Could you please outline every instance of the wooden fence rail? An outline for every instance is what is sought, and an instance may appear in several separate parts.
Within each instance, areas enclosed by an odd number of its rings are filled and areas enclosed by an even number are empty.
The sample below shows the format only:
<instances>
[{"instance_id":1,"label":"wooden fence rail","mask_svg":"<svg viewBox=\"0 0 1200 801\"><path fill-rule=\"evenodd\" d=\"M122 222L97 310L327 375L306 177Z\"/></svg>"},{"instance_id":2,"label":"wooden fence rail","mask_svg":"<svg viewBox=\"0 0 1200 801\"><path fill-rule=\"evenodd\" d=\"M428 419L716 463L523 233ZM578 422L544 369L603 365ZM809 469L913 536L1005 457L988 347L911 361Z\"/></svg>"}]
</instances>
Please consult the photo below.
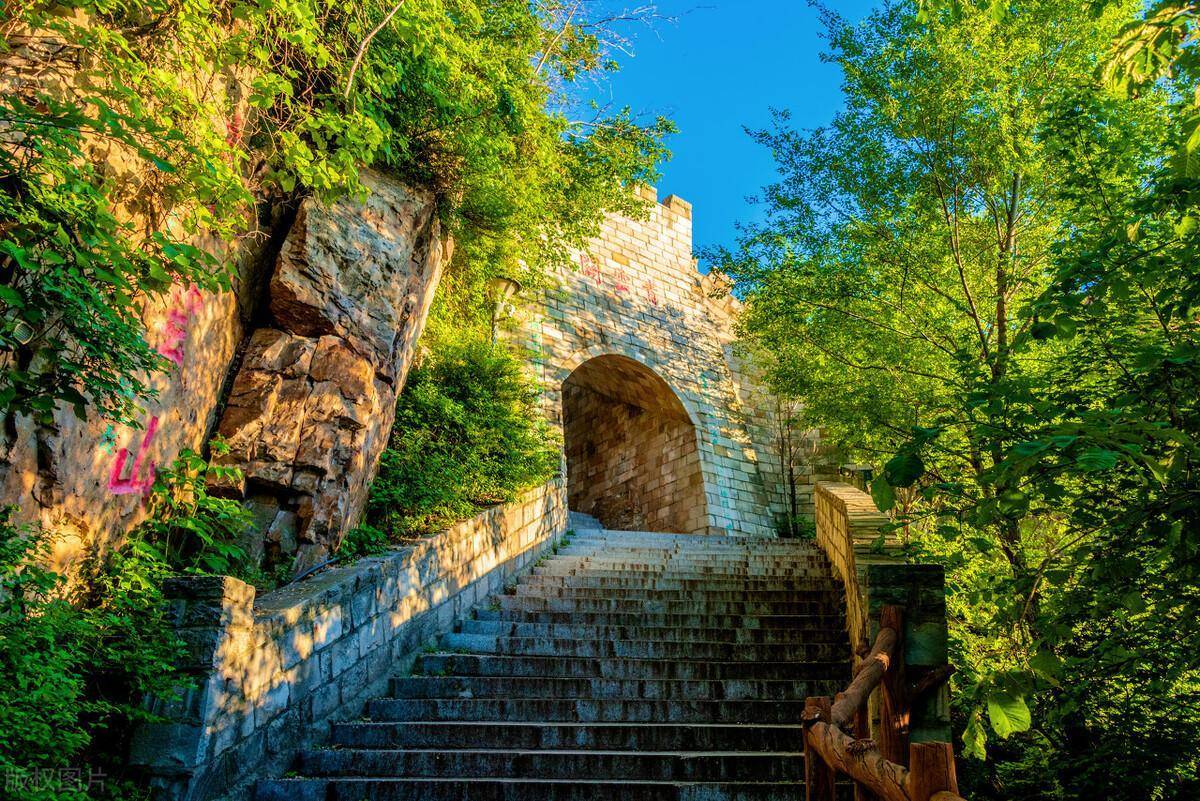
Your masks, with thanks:
<instances>
[{"instance_id":1,"label":"wooden fence rail","mask_svg":"<svg viewBox=\"0 0 1200 801\"><path fill-rule=\"evenodd\" d=\"M832 699L823 696L806 699L805 718L806 801L834 801L836 777L841 773L854 781L856 801L965 801L958 796L953 749L950 743L907 743L907 737L911 700L921 692L926 691L949 676L949 670L938 671L910 693L904 677L903 616L901 608L887 605L881 610L879 631L868 655L857 665L855 675L846 690ZM877 688L882 688L878 742L869 738L868 699Z\"/></svg>"}]
</instances>

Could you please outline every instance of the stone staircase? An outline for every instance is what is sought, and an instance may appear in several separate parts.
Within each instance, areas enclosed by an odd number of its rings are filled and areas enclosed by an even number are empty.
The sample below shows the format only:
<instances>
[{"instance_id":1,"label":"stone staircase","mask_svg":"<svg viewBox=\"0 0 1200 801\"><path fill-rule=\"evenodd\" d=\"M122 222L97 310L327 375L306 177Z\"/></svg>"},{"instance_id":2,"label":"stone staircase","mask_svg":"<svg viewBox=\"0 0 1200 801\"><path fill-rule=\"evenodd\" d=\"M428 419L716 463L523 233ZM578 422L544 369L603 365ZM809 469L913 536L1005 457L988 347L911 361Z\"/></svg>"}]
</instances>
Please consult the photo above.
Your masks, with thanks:
<instances>
[{"instance_id":1,"label":"stone staircase","mask_svg":"<svg viewBox=\"0 0 1200 801\"><path fill-rule=\"evenodd\" d=\"M334 724L330 748L300 754L296 777L259 783L257 801L576 801L617 798L627 801L793 801L803 797L804 763L800 722L805 697L837 693L850 679L849 649L844 631L842 591L816 547L807 543L600 530L592 521L575 516L576 537L441 641L440 650L420 656L413 675L392 680L390 696L369 702L364 721Z\"/></svg>"}]
</instances>

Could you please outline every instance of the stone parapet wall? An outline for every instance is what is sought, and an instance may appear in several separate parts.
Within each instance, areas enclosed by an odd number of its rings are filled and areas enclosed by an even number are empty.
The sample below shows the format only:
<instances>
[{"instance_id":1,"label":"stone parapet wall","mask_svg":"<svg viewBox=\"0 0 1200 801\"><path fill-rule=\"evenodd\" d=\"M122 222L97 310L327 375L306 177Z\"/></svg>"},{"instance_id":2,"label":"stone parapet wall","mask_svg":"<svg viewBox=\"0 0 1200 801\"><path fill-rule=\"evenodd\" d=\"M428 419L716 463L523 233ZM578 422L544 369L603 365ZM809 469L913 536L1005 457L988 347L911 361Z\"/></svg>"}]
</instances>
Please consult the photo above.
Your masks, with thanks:
<instances>
[{"instance_id":1,"label":"stone parapet wall","mask_svg":"<svg viewBox=\"0 0 1200 801\"><path fill-rule=\"evenodd\" d=\"M527 493L512 504L494 508L406 549L330 570L256 599L254 588L229 577L174 579L168 588L174 618L189 652L183 669L196 683L176 701L156 703L154 710L165 722L145 725L137 732L130 761L148 773L163 800L247 799L252 779L281 775L299 749L320 743L328 734L329 722L358 716L365 701L384 692L389 678L411 662L417 651L537 559L562 536L567 526L565 482L560 479Z\"/></svg>"},{"instance_id":2,"label":"stone parapet wall","mask_svg":"<svg viewBox=\"0 0 1200 801\"><path fill-rule=\"evenodd\" d=\"M944 572L940 565L910 564L904 559L899 543L884 527L892 521L877 508L870 495L855 487L841 482L823 481L816 483L815 500L817 542L830 561L834 575L844 583L846 596L846 621L852 647L859 655L871 647L878 632L882 607L889 605L903 607L904 627L902 634L905 674L910 686L929 672L946 665L948 659ZM944 687L926 696L912 709L909 734L912 742L949 741L949 691ZM878 697L872 700L873 721L878 721Z\"/></svg>"},{"instance_id":3,"label":"stone parapet wall","mask_svg":"<svg viewBox=\"0 0 1200 801\"><path fill-rule=\"evenodd\" d=\"M891 521L878 510L870 496L852 486L838 482L821 481L816 484L814 499L817 542L830 560L834 573L845 584L847 605L847 627L853 647L857 649L866 641L870 627L867 619L859 581L857 553L868 551L881 534L881 529Z\"/></svg>"}]
</instances>

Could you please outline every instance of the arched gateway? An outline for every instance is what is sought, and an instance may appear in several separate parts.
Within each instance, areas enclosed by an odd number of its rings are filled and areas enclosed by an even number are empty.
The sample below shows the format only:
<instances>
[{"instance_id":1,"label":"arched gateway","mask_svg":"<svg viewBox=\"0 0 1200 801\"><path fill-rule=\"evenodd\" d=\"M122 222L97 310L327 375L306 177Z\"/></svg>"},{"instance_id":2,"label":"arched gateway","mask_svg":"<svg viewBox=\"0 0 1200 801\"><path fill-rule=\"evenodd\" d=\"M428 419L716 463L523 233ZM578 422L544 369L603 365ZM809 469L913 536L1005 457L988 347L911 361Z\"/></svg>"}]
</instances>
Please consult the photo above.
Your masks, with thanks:
<instances>
[{"instance_id":1,"label":"arched gateway","mask_svg":"<svg viewBox=\"0 0 1200 801\"><path fill-rule=\"evenodd\" d=\"M713 276L700 276L692 256L691 205L673 196L652 205L647 220L611 216L587 251L575 254L576 268L558 275L558 284L530 303L518 323L517 339L534 353L534 367L547 393L548 415L564 428L565 458L572 509L598 515L608 527L747 536L773 536L783 508L769 420L756 402L760 395L729 349L737 303Z\"/></svg>"},{"instance_id":2,"label":"arched gateway","mask_svg":"<svg viewBox=\"0 0 1200 801\"><path fill-rule=\"evenodd\" d=\"M621 355L604 355L585 361L570 374L562 388L563 427L569 508L593 515L609 529L691 533L708 533L707 507L695 424L677 396L663 379L642 364Z\"/></svg>"}]
</instances>

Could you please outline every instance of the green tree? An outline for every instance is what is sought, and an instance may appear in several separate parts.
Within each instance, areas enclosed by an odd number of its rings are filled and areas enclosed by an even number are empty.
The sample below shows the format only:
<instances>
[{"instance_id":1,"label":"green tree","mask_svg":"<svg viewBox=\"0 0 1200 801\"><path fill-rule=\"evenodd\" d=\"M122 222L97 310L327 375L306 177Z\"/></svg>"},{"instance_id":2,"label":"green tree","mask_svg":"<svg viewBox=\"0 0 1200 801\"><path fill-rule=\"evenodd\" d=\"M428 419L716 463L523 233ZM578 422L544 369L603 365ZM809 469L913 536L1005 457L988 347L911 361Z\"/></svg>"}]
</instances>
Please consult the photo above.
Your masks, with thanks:
<instances>
[{"instance_id":1,"label":"green tree","mask_svg":"<svg viewBox=\"0 0 1200 801\"><path fill-rule=\"evenodd\" d=\"M873 493L908 528L918 552L948 565L957 706L967 755L990 758L983 771L972 770L976 792L1007 798L1185 798L1195 789L1196 758L1172 738L1196 733L1196 658L1167 641L1186 643L1194 622L1194 477L1194 258L1187 252L1191 182L1180 178L1177 138L1186 128L1192 94L1182 74L1139 81L1139 97L1113 96L1096 79L1109 63L1115 36L1138 37L1137 3L1102 3L1082 14L1076 3L1035 1L885 6L855 28L828 14L833 59L845 70L846 107L827 128L800 135L778 114L775 128L756 135L777 156L781 179L764 191L767 222L746 229L735 250L710 255L739 279L750 303L743 333L769 368L776 389L803 400L805 421L824 428L849 454L885 465Z\"/></svg>"}]
</instances>

